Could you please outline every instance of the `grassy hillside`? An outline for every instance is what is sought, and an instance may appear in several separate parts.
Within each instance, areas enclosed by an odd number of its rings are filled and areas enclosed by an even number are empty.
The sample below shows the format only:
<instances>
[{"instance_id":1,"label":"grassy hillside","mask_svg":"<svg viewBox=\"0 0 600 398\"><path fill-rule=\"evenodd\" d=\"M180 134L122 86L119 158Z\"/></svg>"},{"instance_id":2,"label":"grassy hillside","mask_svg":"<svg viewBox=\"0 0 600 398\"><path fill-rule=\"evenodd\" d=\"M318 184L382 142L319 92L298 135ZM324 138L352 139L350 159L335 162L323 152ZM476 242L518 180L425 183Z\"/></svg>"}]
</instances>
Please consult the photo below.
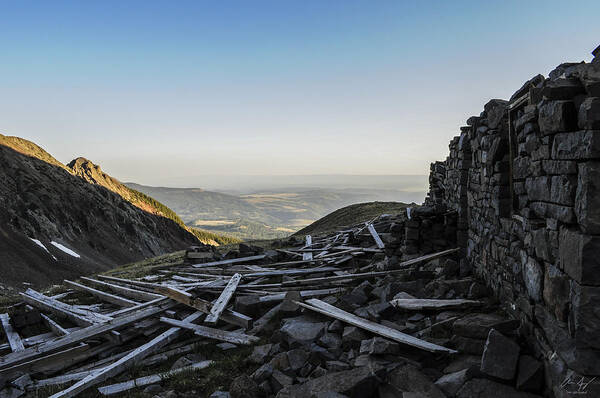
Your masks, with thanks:
<instances>
[{"instance_id":1,"label":"grassy hillside","mask_svg":"<svg viewBox=\"0 0 600 398\"><path fill-rule=\"evenodd\" d=\"M327 215L295 233L294 235L299 236L310 234L320 234L334 231L342 227L368 221L382 214L397 214L404 211L406 207L415 206L415 204L407 204L399 202L369 202L351 205L337 210Z\"/></svg>"},{"instance_id":2,"label":"grassy hillside","mask_svg":"<svg viewBox=\"0 0 600 398\"><path fill-rule=\"evenodd\" d=\"M52 165L62 168L70 172L68 168L43 149L36 144L32 142L19 137L11 136L7 136L0 134L0 144L8 147L22 154L29 156L34 157Z\"/></svg>"}]
</instances>

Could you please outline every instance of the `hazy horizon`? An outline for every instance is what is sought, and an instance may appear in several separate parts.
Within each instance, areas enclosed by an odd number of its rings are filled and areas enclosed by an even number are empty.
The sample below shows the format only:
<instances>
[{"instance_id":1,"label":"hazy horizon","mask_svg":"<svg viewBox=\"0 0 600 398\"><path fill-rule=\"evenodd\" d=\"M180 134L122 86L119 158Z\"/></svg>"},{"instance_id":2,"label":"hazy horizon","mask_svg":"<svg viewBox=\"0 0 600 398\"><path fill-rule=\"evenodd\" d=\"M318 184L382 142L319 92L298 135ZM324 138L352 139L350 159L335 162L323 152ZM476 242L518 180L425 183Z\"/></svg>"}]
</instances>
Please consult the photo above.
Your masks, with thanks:
<instances>
[{"instance_id":1,"label":"hazy horizon","mask_svg":"<svg viewBox=\"0 0 600 398\"><path fill-rule=\"evenodd\" d=\"M415 194L424 196L428 188L428 175L274 175L218 175L208 176L196 176L197 185L187 185L180 183L180 178L174 177L162 184L153 185L137 181L122 181L128 184L137 184L162 188L197 189L241 195L268 191L287 192L306 191L312 189L338 191L349 190L360 191L375 190L380 191L401 192L407 194L411 199L415 197Z\"/></svg>"},{"instance_id":2,"label":"hazy horizon","mask_svg":"<svg viewBox=\"0 0 600 398\"><path fill-rule=\"evenodd\" d=\"M590 51L598 45L600 2L581 1L565 7L563 2L466 2L412 3L399 1L291 2L270 1L211 3L181 0L175 3L159 1L47 2L7 2L2 5L0 41L3 51L0 67L0 133L22 137L34 141L64 163L78 156L87 157L117 179L150 185L197 186L202 175L225 176L248 175L427 175L430 162L446 158L448 142L471 115L478 115L489 98L508 98L528 78L540 73L547 75L557 64L591 59Z\"/></svg>"}]
</instances>

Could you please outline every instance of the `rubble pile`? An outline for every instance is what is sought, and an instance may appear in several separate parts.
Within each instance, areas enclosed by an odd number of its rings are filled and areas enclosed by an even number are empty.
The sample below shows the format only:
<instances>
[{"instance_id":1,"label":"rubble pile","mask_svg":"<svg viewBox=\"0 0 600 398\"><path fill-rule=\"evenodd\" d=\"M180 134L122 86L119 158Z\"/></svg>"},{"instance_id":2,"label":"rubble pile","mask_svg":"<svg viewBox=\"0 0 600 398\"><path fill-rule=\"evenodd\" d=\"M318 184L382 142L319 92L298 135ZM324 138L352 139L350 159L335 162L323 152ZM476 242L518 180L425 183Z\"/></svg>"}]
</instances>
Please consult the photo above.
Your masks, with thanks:
<instances>
[{"instance_id":1,"label":"rubble pile","mask_svg":"<svg viewBox=\"0 0 600 398\"><path fill-rule=\"evenodd\" d=\"M220 255L208 247L195 247L187 253L187 263L155 266L156 273L129 279L112 276L82 277L80 282L65 281L69 291L50 297L31 289L22 294L23 302L1 317L9 341L0 347L0 397L29 396L42 387L62 385L51 397L72 397L94 388L102 395L119 395L137 388L150 397L198 397L194 391L178 392L162 388L164 378L191 369L201 373L214 364L211 358L200 353L207 343L226 351L247 344L254 348L245 360L253 370L250 374L233 375L229 384L209 393L211 397L475 397L479 396L534 397L545 389L542 367L534 352L529 351L520 335L520 322L507 318L484 286L460 266L457 248L450 248L456 215L430 207L408 209L407 214L389 215L324 236L288 239L283 246L267 250L241 243L239 250ZM128 372L133 366L151 370L157 363L174 362L170 371L132 379ZM420 247L443 250L424 255L403 253L408 236L419 236ZM67 298L75 292L88 298L88 304L66 304ZM46 327L42 334L30 335L42 323Z\"/></svg>"}]
</instances>

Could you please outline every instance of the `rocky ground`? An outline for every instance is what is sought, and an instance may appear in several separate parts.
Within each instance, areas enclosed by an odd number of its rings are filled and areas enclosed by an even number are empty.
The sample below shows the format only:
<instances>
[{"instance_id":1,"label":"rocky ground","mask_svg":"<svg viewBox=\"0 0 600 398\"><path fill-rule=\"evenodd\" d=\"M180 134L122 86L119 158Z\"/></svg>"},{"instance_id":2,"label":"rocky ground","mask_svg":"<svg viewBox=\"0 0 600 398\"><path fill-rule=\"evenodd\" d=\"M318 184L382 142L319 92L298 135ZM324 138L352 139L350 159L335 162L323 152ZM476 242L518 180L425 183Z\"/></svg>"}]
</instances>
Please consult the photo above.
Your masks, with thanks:
<instances>
[{"instance_id":1,"label":"rocky ground","mask_svg":"<svg viewBox=\"0 0 600 398\"><path fill-rule=\"evenodd\" d=\"M96 390L103 394L121 388L119 383L131 383L126 391L114 395L162 398L209 396L241 398L268 397L462 397L535 397L544 393L544 369L520 335L520 323L505 316L487 289L474 278L457 251L448 249L424 256L420 253L405 255L407 244L424 247L428 240L435 239L437 248L453 243L444 240L429 208L412 209L410 221L405 214L395 216L383 215L369 223L348 227L331 235L275 242L269 249L241 244L238 249L222 255L209 247L200 247L189 252L185 263L150 264L145 270L120 270L102 280L142 291L159 292L182 303L160 319L148 318L143 325L121 330L138 337L100 356L105 359L69 367L56 374L78 381L76 372L116 360L148 339L165 331L165 322L196 330L196 336L183 334L152 356L138 358L127 365L137 364L138 372L121 372ZM202 308L198 301L223 295L237 273L241 276L228 313L253 318L245 329L219 321L216 329L201 327L204 338L199 338L198 324L176 321L190 316L189 307ZM42 390L34 386L51 385L52 380L33 373L14 380L1 396L66 397L69 384ZM414 223L432 226L435 232L418 240L405 239ZM98 315L122 313L101 303L84 307ZM95 382L84 388L83 397L93 397ZM159 374L155 380L137 378L140 368L145 376ZM0 357L0 380L3 373L4 358Z\"/></svg>"}]
</instances>

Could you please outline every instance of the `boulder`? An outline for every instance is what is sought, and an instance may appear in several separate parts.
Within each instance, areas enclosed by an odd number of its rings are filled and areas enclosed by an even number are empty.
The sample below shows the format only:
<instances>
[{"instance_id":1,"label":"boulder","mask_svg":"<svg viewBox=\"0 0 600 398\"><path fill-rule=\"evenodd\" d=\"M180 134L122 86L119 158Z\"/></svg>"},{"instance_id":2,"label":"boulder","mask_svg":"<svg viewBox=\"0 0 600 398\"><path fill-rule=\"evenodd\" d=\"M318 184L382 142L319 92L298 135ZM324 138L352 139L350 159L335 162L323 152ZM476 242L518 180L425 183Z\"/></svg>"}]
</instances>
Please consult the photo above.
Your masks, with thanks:
<instances>
[{"instance_id":1,"label":"boulder","mask_svg":"<svg viewBox=\"0 0 600 398\"><path fill-rule=\"evenodd\" d=\"M381 337L376 336L374 338L362 341L360 347L360 354L378 355L381 354L397 354L400 350L400 345L397 343Z\"/></svg>"},{"instance_id":2,"label":"boulder","mask_svg":"<svg viewBox=\"0 0 600 398\"><path fill-rule=\"evenodd\" d=\"M284 320L281 329L282 334L290 347L296 344L306 345L315 341L324 333L328 326L326 322L317 322L306 318L302 316L294 318L289 318Z\"/></svg>"},{"instance_id":3,"label":"boulder","mask_svg":"<svg viewBox=\"0 0 600 398\"><path fill-rule=\"evenodd\" d=\"M229 391L231 398L263 398L263 392L255 382L247 375L242 375L235 378L232 382L230 386Z\"/></svg>"},{"instance_id":4,"label":"boulder","mask_svg":"<svg viewBox=\"0 0 600 398\"><path fill-rule=\"evenodd\" d=\"M512 380L515 375L519 358L520 346L515 342L494 329L491 329L489 333L486 341L482 358L481 371L487 375L505 380Z\"/></svg>"},{"instance_id":5,"label":"boulder","mask_svg":"<svg viewBox=\"0 0 600 398\"><path fill-rule=\"evenodd\" d=\"M472 378L471 374L468 369L464 369L453 373L446 374L439 378L434 384L441 389L445 393L449 396L454 396L457 392L466 382Z\"/></svg>"},{"instance_id":6,"label":"boulder","mask_svg":"<svg viewBox=\"0 0 600 398\"><path fill-rule=\"evenodd\" d=\"M388 376L388 383L399 391L403 392L403 396L416 396L426 398L445 398L445 394L424 374L414 366L408 364L404 364L393 370Z\"/></svg>"},{"instance_id":7,"label":"boulder","mask_svg":"<svg viewBox=\"0 0 600 398\"><path fill-rule=\"evenodd\" d=\"M367 334L361 329L357 327L351 326L346 326L343 331L342 340L343 345L347 347L354 347L358 348L363 340L367 338Z\"/></svg>"},{"instance_id":8,"label":"boulder","mask_svg":"<svg viewBox=\"0 0 600 398\"><path fill-rule=\"evenodd\" d=\"M272 350L273 344L264 344L266 345L255 346L252 353L247 359L248 362L256 364L261 364L265 362L268 357L271 350Z\"/></svg>"},{"instance_id":9,"label":"boulder","mask_svg":"<svg viewBox=\"0 0 600 398\"><path fill-rule=\"evenodd\" d=\"M288 386L292 386L294 379L291 377L278 370L274 370L271 376L270 383L271 390L275 393Z\"/></svg>"},{"instance_id":10,"label":"boulder","mask_svg":"<svg viewBox=\"0 0 600 398\"><path fill-rule=\"evenodd\" d=\"M457 398L472 398L476 397L495 398L541 398L541 396L519 391L510 386L486 379L476 378L465 383L459 390L456 395Z\"/></svg>"},{"instance_id":11,"label":"boulder","mask_svg":"<svg viewBox=\"0 0 600 398\"><path fill-rule=\"evenodd\" d=\"M454 322L453 326L455 334L466 337L481 339L486 339L489 333L492 328L505 333L515 329L518 325L518 322L506 319L499 315L482 313L474 313L463 317Z\"/></svg>"},{"instance_id":12,"label":"boulder","mask_svg":"<svg viewBox=\"0 0 600 398\"><path fill-rule=\"evenodd\" d=\"M260 367L253 373L251 377L258 383L260 383L270 378L274 370L273 365L269 363L265 364L264 364Z\"/></svg>"},{"instance_id":13,"label":"boulder","mask_svg":"<svg viewBox=\"0 0 600 398\"><path fill-rule=\"evenodd\" d=\"M522 355L519 359L516 385L517 389L524 391L539 392L542 390L544 382L544 369L542 363L529 355Z\"/></svg>"},{"instance_id":14,"label":"boulder","mask_svg":"<svg viewBox=\"0 0 600 398\"><path fill-rule=\"evenodd\" d=\"M211 398L230 398L230 393L226 391L215 391L208 397Z\"/></svg>"},{"instance_id":15,"label":"boulder","mask_svg":"<svg viewBox=\"0 0 600 398\"><path fill-rule=\"evenodd\" d=\"M302 349L294 349L287 352L289 367L294 371L296 371L303 367L308 360L309 356L308 352Z\"/></svg>"},{"instance_id":16,"label":"boulder","mask_svg":"<svg viewBox=\"0 0 600 398\"><path fill-rule=\"evenodd\" d=\"M344 394L351 398L361 398L374 397L377 392L377 388L385 374L384 368L359 367L351 370L328 373L320 377L317 377L301 384L292 385L284 388L277 394L277 398L305 398L314 396L320 393L327 393L332 392Z\"/></svg>"},{"instance_id":17,"label":"boulder","mask_svg":"<svg viewBox=\"0 0 600 398\"><path fill-rule=\"evenodd\" d=\"M335 351L340 349L342 345L342 340L338 334L332 333L326 333L319 339L318 344L330 350Z\"/></svg>"}]
</instances>

